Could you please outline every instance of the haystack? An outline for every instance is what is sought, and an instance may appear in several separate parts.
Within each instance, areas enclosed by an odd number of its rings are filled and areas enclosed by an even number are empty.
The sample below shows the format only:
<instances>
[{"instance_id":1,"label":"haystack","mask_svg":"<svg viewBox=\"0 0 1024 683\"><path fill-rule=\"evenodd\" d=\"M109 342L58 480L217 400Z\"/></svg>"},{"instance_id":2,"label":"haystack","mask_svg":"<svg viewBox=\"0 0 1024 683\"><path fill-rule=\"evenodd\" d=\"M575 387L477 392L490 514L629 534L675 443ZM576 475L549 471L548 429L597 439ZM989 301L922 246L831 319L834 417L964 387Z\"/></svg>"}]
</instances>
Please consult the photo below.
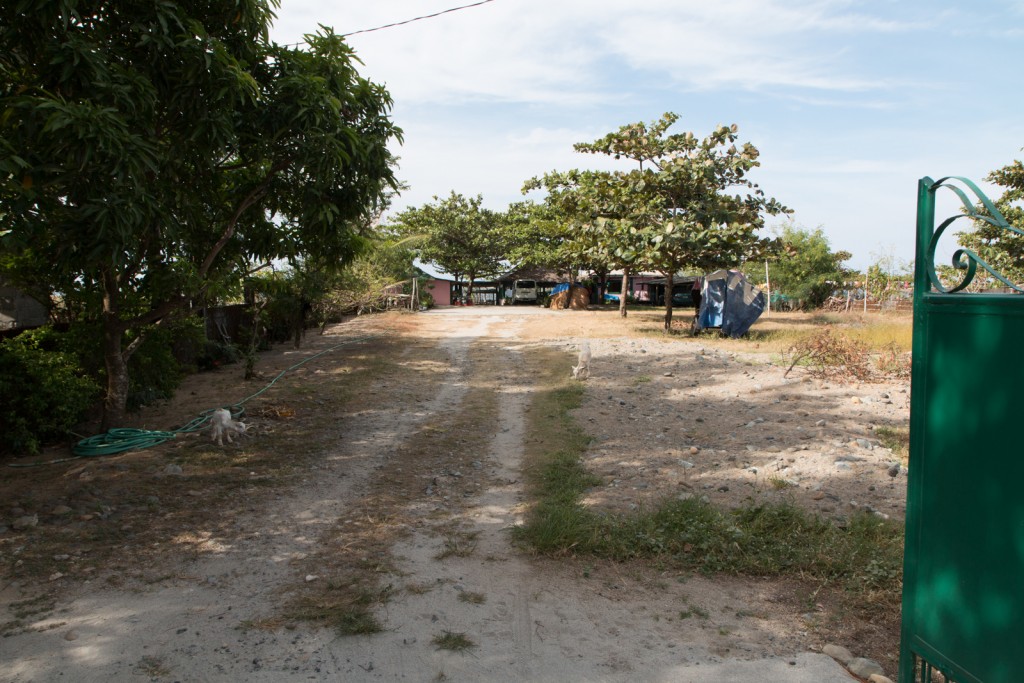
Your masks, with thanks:
<instances>
[{"instance_id":1,"label":"haystack","mask_svg":"<svg viewBox=\"0 0 1024 683\"><path fill-rule=\"evenodd\" d=\"M576 310L585 310L590 302L590 293L588 289L581 285L574 285L573 287L552 294L549 305L550 309L563 309L568 308Z\"/></svg>"}]
</instances>

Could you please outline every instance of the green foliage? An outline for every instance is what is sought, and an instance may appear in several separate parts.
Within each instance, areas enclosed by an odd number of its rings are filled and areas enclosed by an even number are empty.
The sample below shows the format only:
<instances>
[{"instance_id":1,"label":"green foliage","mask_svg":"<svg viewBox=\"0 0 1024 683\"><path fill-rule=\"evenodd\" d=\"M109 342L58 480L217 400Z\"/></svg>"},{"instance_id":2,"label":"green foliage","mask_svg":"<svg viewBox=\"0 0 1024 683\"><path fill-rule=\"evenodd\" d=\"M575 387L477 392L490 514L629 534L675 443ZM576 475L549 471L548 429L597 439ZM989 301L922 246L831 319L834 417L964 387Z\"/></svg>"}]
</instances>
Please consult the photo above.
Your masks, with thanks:
<instances>
[{"instance_id":1,"label":"green foliage","mask_svg":"<svg viewBox=\"0 0 1024 683\"><path fill-rule=\"evenodd\" d=\"M19 0L0 26L0 265L5 279L29 291L60 292L70 308L105 322L108 418L122 413L128 396L127 361L134 347L121 345L122 332L145 329L195 298L227 292L255 262L316 256L323 264L348 261L358 252L361 232L396 186L388 143L402 134L388 118L392 100L384 88L358 76L355 55L342 38L325 29L307 37L304 48L278 46L267 39L273 0L241 0L236 3L92 3Z\"/></svg>"},{"instance_id":2,"label":"green foliage","mask_svg":"<svg viewBox=\"0 0 1024 683\"><path fill-rule=\"evenodd\" d=\"M566 212L566 208L558 205L550 198L545 203L521 202L510 206L504 223L505 237L505 258L516 269L541 268L564 274L572 280L580 270L597 270L602 266L587 249L586 242L581 239L584 227L578 217Z\"/></svg>"},{"instance_id":3,"label":"green foliage","mask_svg":"<svg viewBox=\"0 0 1024 683\"><path fill-rule=\"evenodd\" d=\"M846 251L832 252L827 238L820 228L812 231L789 224L782 228L780 237L783 257L771 260L770 270L771 286L773 293L778 292L793 300L801 302L803 308L819 308L836 288L847 279L847 272L841 264L852 256ZM761 269L753 268L754 282L762 282Z\"/></svg>"},{"instance_id":4,"label":"green foliage","mask_svg":"<svg viewBox=\"0 0 1024 683\"><path fill-rule=\"evenodd\" d=\"M669 135L668 130L679 118L668 112L656 122L628 124L594 142L575 144L575 150L629 160L638 166L630 171L553 173L527 182L524 191L544 187L548 192L548 201L564 215L572 217L580 227L581 249L607 266L628 269L643 267L657 269L669 278L684 269L707 272L765 256L776 248L774 241L757 236L765 216L789 212L773 198L767 198L747 174L759 165L759 150L748 142L737 148L737 126L720 126L701 140L691 132ZM671 296L666 303L665 330L671 330Z\"/></svg>"},{"instance_id":5,"label":"green foliage","mask_svg":"<svg viewBox=\"0 0 1024 683\"><path fill-rule=\"evenodd\" d=\"M362 254L339 273L339 277L333 288L318 304L317 313L325 322L332 319L337 320L343 315L382 309L386 302L388 292L401 284L403 293L412 294L410 282L414 274L413 263L413 253L406 243L390 241L381 236ZM418 290L421 304L427 305L433 301L428 294L422 291L422 283Z\"/></svg>"},{"instance_id":6,"label":"green foliage","mask_svg":"<svg viewBox=\"0 0 1024 683\"><path fill-rule=\"evenodd\" d=\"M482 208L482 196L467 198L453 191L447 199L434 198L434 202L425 204L421 207L408 209L397 216L395 227L416 246L422 260L435 264L458 280L464 277L469 281L471 294L474 280L496 275L503 270L503 259L508 246L504 223L505 218L502 214Z\"/></svg>"},{"instance_id":7,"label":"green foliage","mask_svg":"<svg viewBox=\"0 0 1024 683\"><path fill-rule=\"evenodd\" d=\"M991 225L982 221L975 221L974 230L960 235L961 244L977 252L979 256L1012 282L1024 285L1024 236ZM985 179L1004 189L1002 194L993 203L1009 224L1020 230L1024 230L1024 163L1019 159L991 173ZM963 279L963 273L959 272L949 279L957 283ZM979 286L985 286L987 278L979 271ZM978 207L978 211L984 212L984 207Z\"/></svg>"},{"instance_id":8,"label":"green foliage","mask_svg":"<svg viewBox=\"0 0 1024 683\"><path fill-rule=\"evenodd\" d=\"M648 258L653 265L667 275L689 267L705 272L738 264L745 259L760 257L773 246L770 241L758 237L755 232L763 226L763 213L777 214L789 211L774 199L766 198L762 190L746 176L759 165L759 151L750 142L737 149L737 126L720 126L701 140L692 133L669 134L668 129L679 119L676 114L668 113L652 124L633 123L590 144L576 144L577 151L605 154L634 161L638 169L614 175L620 194L630 198L623 203L630 208L626 216L635 226L651 228ZM746 190L746 195L729 193Z\"/></svg>"},{"instance_id":9,"label":"green foliage","mask_svg":"<svg viewBox=\"0 0 1024 683\"><path fill-rule=\"evenodd\" d=\"M176 348L189 347L191 354L206 343L201 319L189 318L148 331L144 339L129 361L130 384L128 402L128 409L133 410L159 399L171 398L185 376L185 370L175 352Z\"/></svg>"},{"instance_id":10,"label":"green foliage","mask_svg":"<svg viewBox=\"0 0 1024 683\"><path fill-rule=\"evenodd\" d=\"M14 338L0 341L0 422L5 426L0 432L0 450L16 453L36 453L46 441L66 438L74 427L83 420L99 394L100 386L84 373L75 354L61 349L61 335L48 326L40 329L25 332Z\"/></svg>"},{"instance_id":11,"label":"green foliage","mask_svg":"<svg viewBox=\"0 0 1024 683\"><path fill-rule=\"evenodd\" d=\"M901 587L903 530L900 524L865 513L854 514L844 525L832 522L787 503L758 504L751 502L735 510L723 510L698 497L665 500L650 510L627 514L611 514L580 505L581 496L600 481L587 471L580 458L588 442L569 414L579 405L573 393L561 389L536 395L530 426L540 450L528 455L528 473L534 504L524 526L516 530L517 539L549 555L586 554L618 560L656 558L670 568L755 575L795 575L835 584L854 592L877 591L886 599L898 603Z\"/></svg>"},{"instance_id":12,"label":"green foliage","mask_svg":"<svg viewBox=\"0 0 1024 683\"><path fill-rule=\"evenodd\" d=\"M237 345L207 339L203 344L201 352L197 355L196 360L197 370L208 371L216 370L226 365L237 363L242 359L242 353Z\"/></svg>"}]
</instances>

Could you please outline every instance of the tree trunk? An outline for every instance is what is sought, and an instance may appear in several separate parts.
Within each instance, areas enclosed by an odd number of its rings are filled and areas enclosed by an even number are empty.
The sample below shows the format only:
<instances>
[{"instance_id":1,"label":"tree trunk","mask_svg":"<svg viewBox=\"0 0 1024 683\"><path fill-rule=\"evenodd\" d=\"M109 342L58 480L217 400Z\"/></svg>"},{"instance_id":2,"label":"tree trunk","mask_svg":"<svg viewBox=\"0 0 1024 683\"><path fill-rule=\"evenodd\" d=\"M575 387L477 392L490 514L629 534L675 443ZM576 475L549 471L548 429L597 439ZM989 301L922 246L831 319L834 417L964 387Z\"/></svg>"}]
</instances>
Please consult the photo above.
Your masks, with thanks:
<instances>
[{"instance_id":1,"label":"tree trunk","mask_svg":"<svg viewBox=\"0 0 1024 683\"><path fill-rule=\"evenodd\" d=\"M666 286L665 294L666 298L665 307L666 310L664 328L666 332L670 332L672 328L673 304L674 272L670 272L666 274Z\"/></svg>"},{"instance_id":2,"label":"tree trunk","mask_svg":"<svg viewBox=\"0 0 1024 683\"><path fill-rule=\"evenodd\" d=\"M620 301L619 308L620 316L624 318L628 316L627 305L626 307L628 288L628 284L630 272L630 268L626 266L623 271L623 279L620 294Z\"/></svg>"},{"instance_id":3,"label":"tree trunk","mask_svg":"<svg viewBox=\"0 0 1024 683\"><path fill-rule=\"evenodd\" d=\"M118 302L119 284L116 276L110 271L103 273L103 307L102 314L103 336L103 353L107 376L107 384L101 429L105 431L124 424L127 407L129 380L127 361L123 352L123 338L125 327L119 317Z\"/></svg>"}]
</instances>

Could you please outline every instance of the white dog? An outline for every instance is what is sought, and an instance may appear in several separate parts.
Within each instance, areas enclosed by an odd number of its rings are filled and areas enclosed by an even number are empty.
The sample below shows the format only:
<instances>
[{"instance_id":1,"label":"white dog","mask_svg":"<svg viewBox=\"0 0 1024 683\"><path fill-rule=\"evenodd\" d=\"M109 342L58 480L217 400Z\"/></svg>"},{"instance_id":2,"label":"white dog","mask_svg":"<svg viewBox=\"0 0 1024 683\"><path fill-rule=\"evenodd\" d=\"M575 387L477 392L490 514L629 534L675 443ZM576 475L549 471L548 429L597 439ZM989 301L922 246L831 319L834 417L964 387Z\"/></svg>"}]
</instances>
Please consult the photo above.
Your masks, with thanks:
<instances>
[{"instance_id":1,"label":"white dog","mask_svg":"<svg viewBox=\"0 0 1024 683\"><path fill-rule=\"evenodd\" d=\"M580 348L578 359L578 364L572 368L572 378L580 380L584 380L589 377L591 356L591 351L589 346L589 342L584 341Z\"/></svg>"},{"instance_id":2,"label":"white dog","mask_svg":"<svg viewBox=\"0 0 1024 683\"><path fill-rule=\"evenodd\" d=\"M226 409L222 408L214 411L211 417L211 437L219 446L223 446L222 438L226 437L228 443L232 443L231 434L241 435L245 433L247 427L245 423L238 421L232 419L230 411Z\"/></svg>"}]
</instances>

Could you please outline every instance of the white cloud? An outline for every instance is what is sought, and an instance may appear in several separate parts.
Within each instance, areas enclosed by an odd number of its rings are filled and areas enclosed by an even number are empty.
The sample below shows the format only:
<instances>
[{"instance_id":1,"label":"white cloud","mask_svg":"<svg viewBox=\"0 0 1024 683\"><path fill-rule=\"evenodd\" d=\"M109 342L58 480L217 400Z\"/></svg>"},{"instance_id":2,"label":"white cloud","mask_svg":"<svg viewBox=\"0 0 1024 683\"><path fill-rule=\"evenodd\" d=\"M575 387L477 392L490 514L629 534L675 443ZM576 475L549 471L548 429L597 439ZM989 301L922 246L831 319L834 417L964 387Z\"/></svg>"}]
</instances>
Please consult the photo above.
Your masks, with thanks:
<instances>
[{"instance_id":1,"label":"white cloud","mask_svg":"<svg viewBox=\"0 0 1024 683\"><path fill-rule=\"evenodd\" d=\"M394 119L406 132L399 175L412 186L394 208L418 205L454 190L465 195L483 194L486 205L498 209L520 199L523 180L555 169L611 167L610 159L573 153L572 143L593 140L632 121L651 121L667 110L684 115L677 128L703 134L716 122L739 122L743 138L760 147L763 165L756 178L766 192L797 210L796 220L811 227L823 226L835 247L852 251L859 265L878 244L897 244L904 258L913 255L915 182L923 175L963 174L975 179L1019 156L1024 134L1019 119L1021 92L1009 86L1024 55L1018 44L998 36L1020 30L1020 1L986 3L969 9L922 0L499 0L404 26L352 36L349 41L365 64L360 73L387 86L396 102ZM468 0L393 0L371 3L324 3L312 0L283 0L273 37L279 42L293 42L322 22L342 34L443 10Z\"/></svg>"},{"instance_id":2,"label":"white cloud","mask_svg":"<svg viewBox=\"0 0 1024 683\"><path fill-rule=\"evenodd\" d=\"M745 0L726 2L651 0L629 3L606 0L565 0L557 3L541 0L496 0L492 3L393 28L349 37L372 78L386 83L395 95L415 102L504 101L585 105L606 102L611 96L602 69L612 60L685 87L704 89L730 86L753 89L781 86L824 91L864 91L886 86L886 81L857 75L855 65L845 64L840 49L812 50L806 43L826 33L839 34L844 41L857 32L886 33L913 28L908 24L845 12L845 3L827 2L782 3ZM318 16L303 0L284 0L274 34L291 41L317 21L333 26L340 34L442 10L446 3L401 1L335 9L323 5Z\"/></svg>"}]
</instances>

